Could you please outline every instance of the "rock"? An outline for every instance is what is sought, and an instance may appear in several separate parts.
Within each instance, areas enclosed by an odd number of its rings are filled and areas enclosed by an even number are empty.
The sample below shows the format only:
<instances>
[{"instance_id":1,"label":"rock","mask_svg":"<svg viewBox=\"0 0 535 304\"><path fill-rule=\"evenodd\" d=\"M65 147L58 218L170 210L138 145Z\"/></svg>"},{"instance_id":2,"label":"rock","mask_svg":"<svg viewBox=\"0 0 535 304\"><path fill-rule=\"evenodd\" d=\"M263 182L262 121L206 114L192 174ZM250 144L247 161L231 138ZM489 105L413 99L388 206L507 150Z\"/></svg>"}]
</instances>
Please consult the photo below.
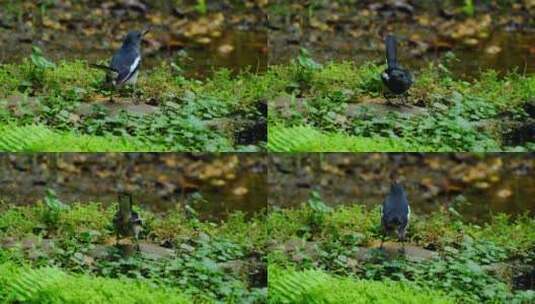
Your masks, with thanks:
<instances>
[{"instance_id":1,"label":"rock","mask_svg":"<svg viewBox=\"0 0 535 304\"><path fill-rule=\"evenodd\" d=\"M412 105L403 105L395 106L384 103L366 102L355 104L348 104L346 111L346 115L350 119L360 118L367 117L386 117L390 113L396 113L401 117L408 118L412 118L418 116L426 115L429 113L427 109L421 107L417 107Z\"/></svg>"},{"instance_id":2,"label":"rock","mask_svg":"<svg viewBox=\"0 0 535 304\"><path fill-rule=\"evenodd\" d=\"M371 261L376 255L376 253L374 253L375 249L373 249L362 247L357 247L357 251L355 255L354 254L354 258L356 261L363 262Z\"/></svg>"},{"instance_id":3,"label":"rock","mask_svg":"<svg viewBox=\"0 0 535 304\"><path fill-rule=\"evenodd\" d=\"M148 258L155 259L160 259L173 258L175 255L175 251L171 249L166 248L150 243L141 241L140 243L139 241L139 247L140 253Z\"/></svg>"},{"instance_id":4,"label":"rock","mask_svg":"<svg viewBox=\"0 0 535 304\"><path fill-rule=\"evenodd\" d=\"M247 269L248 268L246 262L241 260L230 260L232 261L221 262L223 263L218 263L218 267L219 267L225 271L228 272L232 273L238 276L248 272Z\"/></svg>"},{"instance_id":5,"label":"rock","mask_svg":"<svg viewBox=\"0 0 535 304\"><path fill-rule=\"evenodd\" d=\"M316 242L307 241L300 239L295 238L289 240L285 243L281 245L276 246L275 249L281 250L287 255L291 256L294 261L299 262L305 259L310 259L314 260L319 258L320 252Z\"/></svg>"},{"instance_id":6,"label":"rock","mask_svg":"<svg viewBox=\"0 0 535 304\"><path fill-rule=\"evenodd\" d=\"M155 106L150 105L143 103L139 104L135 104L130 102L104 102L96 104L90 103L81 103L75 110L75 114L81 117L87 116L92 114L94 110L96 105L100 106L108 111L108 116L114 118L118 116L122 111L124 111L130 114L141 116L153 114L159 110L159 108Z\"/></svg>"},{"instance_id":7,"label":"rock","mask_svg":"<svg viewBox=\"0 0 535 304\"><path fill-rule=\"evenodd\" d=\"M535 290L535 266L531 265L524 264L522 265L517 265L513 266L512 277L512 283L513 289L520 290Z\"/></svg>"},{"instance_id":8,"label":"rock","mask_svg":"<svg viewBox=\"0 0 535 304\"><path fill-rule=\"evenodd\" d=\"M109 250L110 246L100 245L94 245L94 247L90 250L87 253L87 255L95 259L101 259L106 258L109 254Z\"/></svg>"},{"instance_id":9,"label":"rock","mask_svg":"<svg viewBox=\"0 0 535 304\"><path fill-rule=\"evenodd\" d=\"M296 112L304 115L308 114L305 105L305 99L301 98L293 98L287 95L282 95L277 97L272 101L270 102L270 106L272 106L276 113L277 113L284 119L289 119Z\"/></svg>"},{"instance_id":10,"label":"rock","mask_svg":"<svg viewBox=\"0 0 535 304\"><path fill-rule=\"evenodd\" d=\"M192 246L184 243L179 246L180 249L185 251L189 253L192 253L196 249Z\"/></svg>"},{"instance_id":11,"label":"rock","mask_svg":"<svg viewBox=\"0 0 535 304\"><path fill-rule=\"evenodd\" d=\"M518 121L512 122L507 126L509 130L505 132L504 136L504 142L508 145L513 146L522 145L531 141L535 138L535 118L529 118L522 121Z\"/></svg>"},{"instance_id":12,"label":"rock","mask_svg":"<svg viewBox=\"0 0 535 304\"><path fill-rule=\"evenodd\" d=\"M409 244L405 244L404 249L406 250L402 253L402 244L399 242L386 241L388 242L384 242L382 251L387 258L393 258L398 257L403 255L407 260L415 262L420 262L433 259L438 257L438 253L434 251L429 250L416 246ZM370 250L380 250L380 240L373 243L372 248L367 248ZM364 257L369 257L365 255Z\"/></svg>"},{"instance_id":13,"label":"rock","mask_svg":"<svg viewBox=\"0 0 535 304\"><path fill-rule=\"evenodd\" d=\"M35 249L35 248L43 250L46 252L51 252L55 248L53 240L49 239L42 239L34 235L31 235L21 240L18 240L14 238L8 238L2 241L0 245L4 248L8 249L13 248L19 247L24 250Z\"/></svg>"},{"instance_id":14,"label":"rock","mask_svg":"<svg viewBox=\"0 0 535 304\"><path fill-rule=\"evenodd\" d=\"M493 263L495 264L483 265L482 267L483 271L484 271L500 279L505 282L511 282L513 274L513 270L511 265L506 263Z\"/></svg>"}]
</instances>

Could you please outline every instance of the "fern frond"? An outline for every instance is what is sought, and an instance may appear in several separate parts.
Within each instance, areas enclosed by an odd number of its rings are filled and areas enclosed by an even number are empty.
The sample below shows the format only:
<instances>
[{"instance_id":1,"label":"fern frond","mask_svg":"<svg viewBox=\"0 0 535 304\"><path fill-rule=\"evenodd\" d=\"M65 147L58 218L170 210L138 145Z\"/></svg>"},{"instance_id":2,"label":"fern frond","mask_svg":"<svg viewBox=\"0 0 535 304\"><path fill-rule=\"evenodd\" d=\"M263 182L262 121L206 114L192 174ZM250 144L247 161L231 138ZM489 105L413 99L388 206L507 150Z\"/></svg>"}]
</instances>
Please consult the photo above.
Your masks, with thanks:
<instances>
[{"instance_id":1,"label":"fern frond","mask_svg":"<svg viewBox=\"0 0 535 304\"><path fill-rule=\"evenodd\" d=\"M18 301L23 303L30 302L37 297L40 291L47 288L60 280L65 279L66 274L59 270L60 269L46 267L48 268L42 268L37 270L29 269L20 273L19 277L13 279L9 286L12 290L13 297Z\"/></svg>"},{"instance_id":2,"label":"fern frond","mask_svg":"<svg viewBox=\"0 0 535 304\"><path fill-rule=\"evenodd\" d=\"M296 152L301 150L312 142L318 141L322 134L318 130L303 126L296 127L289 128L279 127L269 127L268 150L274 152Z\"/></svg>"},{"instance_id":3,"label":"fern frond","mask_svg":"<svg viewBox=\"0 0 535 304\"><path fill-rule=\"evenodd\" d=\"M310 292L313 289L326 283L329 278L329 276L320 271L310 270L302 272L288 271L282 271L276 268L269 268L269 291L270 303L290 304L291 303L303 303L304 296Z\"/></svg>"},{"instance_id":4,"label":"fern frond","mask_svg":"<svg viewBox=\"0 0 535 304\"><path fill-rule=\"evenodd\" d=\"M42 141L49 137L53 136L54 133L50 130L44 127L32 125L27 126L11 128L7 127L0 129L0 151L19 152L24 151L34 143Z\"/></svg>"},{"instance_id":5,"label":"fern frond","mask_svg":"<svg viewBox=\"0 0 535 304\"><path fill-rule=\"evenodd\" d=\"M43 125L30 125L26 126L6 126L0 127L0 151L13 152L98 152L120 151L122 152L135 151L161 151L164 149L159 146L146 144L133 137L92 136L77 134L73 132L63 132L55 131Z\"/></svg>"},{"instance_id":6,"label":"fern frond","mask_svg":"<svg viewBox=\"0 0 535 304\"><path fill-rule=\"evenodd\" d=\"M0 264L0 303L47 303L51 304L80 303L107 303L111 304L136 303L158 304L156 303L186 304L191 303L191 299L183 294L178 289L152 285L139 280L102 278L88 275L75 275L69 274L57 268L50 267L34 269L18 266L12 263Z\"/></svg>"},{"instance_id":7,"label":"fern frond","mask_svg":"<svg viewBox=\"0 0 535 304\"><path fill-rule=\"evenodd\" d=\"M325 133L312 127L306 126L287 127L277 126L269 126L268 150L274 152L377 152L397 152L420 151L433 151L430 147L419 146L412 143L405 142L401 139L394 139L379 137L372 138L348 136L344 134L336 133Z\"/></svg>"},{"instance_id":8,"label":"fern frond","mask_svg":"<svg viewBox=\"0 0 535 304\"><path fill-rule=\"evenodd\" d=\"M357 280L346 277L336 277L317 270L295 271L291 269L283 269L272 265L269 269L269 295L270 303L277 304L303 304L307 303L318 304L355 304L378 303L396 303L415 304L419 303L448 304L454 304L454 300L437 291L427 289L408 283L388 281L379 281Z\"/></svg>"}]
</instances>

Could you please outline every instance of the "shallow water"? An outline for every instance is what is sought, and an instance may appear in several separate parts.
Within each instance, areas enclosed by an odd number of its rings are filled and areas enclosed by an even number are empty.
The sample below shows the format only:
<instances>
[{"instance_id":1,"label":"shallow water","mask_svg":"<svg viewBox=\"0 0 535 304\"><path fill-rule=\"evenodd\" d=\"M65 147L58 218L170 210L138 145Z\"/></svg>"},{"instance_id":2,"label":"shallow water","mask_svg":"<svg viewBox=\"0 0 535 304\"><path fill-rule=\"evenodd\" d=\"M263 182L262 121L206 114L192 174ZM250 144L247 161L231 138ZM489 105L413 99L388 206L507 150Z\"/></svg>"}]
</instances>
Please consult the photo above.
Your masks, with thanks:
<instances>
[{"instance_id":1,"label":"shallow water","mask_svg":"<svg viewBox=\"0 0 535 304\"><path fill-rule=\"evenodd\" d=\"M364 1L353 5L319 4L317 8L308 12L296 8L291 12L270 13L271 26L275 28L270 35L270 63L275 64L285 63L297 56L300 48L307 48L318 62L350 60L358 63L373 62L379 64L385 63L382 37L389 33L394 33L398 38L398 54L402 65L412 70L414 74L431 63L444 63L447 53L453 54L457 60L449 60L447 66L455 75L467 79L477 78L482 70L493 69L502 73L514 72L530 74L535 73L535 30L529 22L523 23L518 11L513 12L496 12L483 9L477 12L471 19L477 25L489 13L490 27L473 28L471 23L465 23L462 14L443 18L441 9L454 11L456 7L441 1L395 1L390 3L412 4L413 11L409 14L404 11L381 7L381 2ZM459 32L472 34L453 38L450 31L457 27Z\"/></svg>"},{"instance_id":2,"label":"shallow water","mask_svg":"<svg viewBox=\"0 0 535 304\"><path fill-rule=\"evenodd\" d=\"M195 12L196 1L184 1L179 6L170 1L151 1L143 13L135 8L110 8L106 1L100 4L90 3L86 6L78 4L71 6L59 4L46 9L44 17L48 21L43 21L38 9L25 1L27 5L23 8L17 7L0 14L6 21L0 24L0 41L4 41L0 50L0 63L19 62L31 54L32 45L36 45L43 49L45 57L54 61L82 59L92 63L109 61L114 52L120 45L122 38L129 30L140 30L150 26L151 30L142 43L143 68L148 70L160 66L162 61L173 62L183 69L187 76L204 77L221 68L227 68L236 72L248 69L254 72L266 71L267 66L267 31L262 28L261 22L263 15L258 11L248 11L236 5L232 8L218 3L208 3L208 13L204 16ZM201 21L204 17L213 19L216 12L223 12L224 16L214 28L209 28L210 22L206 24ZM187 26L202 33L191 37L185 34ZM104 21L95 19L97 10L104 14ZM247 23L241 20L251 20Z\"/></svg>"},{"instance_id":3,"label":"shallow water","mask_svg":"<svg viewBox=\"0 0 535 304\"><path fill-rule=\"evenodd\" d=\"M483 155L469 154L375 154L322 154L315 156L303 154L297 156L283 155L271 156L268 164L269 206L292 207L307 201L311 191L318 191L328 205L335 206L342 204L364 204L371 207L379 206L389 190L389 174L397 167L414 213L423 215L445 208L453 207L467 220L477 222L486 221L491 214L502 212L513 215L518 215L527 212L535 216L535 177L534 173L535 163L532 154L487 154Z\"/></svg>"},{"instance_id":4,"label":"shallow water","mask_svg":"<svg viewBox=\"0 0 535 304\"><path fill-rule=\"evenodd\" d=\"M226 155L220 159L214 155L166 154L137 154L131 162L122 154L40 154L28 155L0 154L0 200L20 205L31 204L43 199L47 189L54 189L63 202L101 202L105 205L116 202L118 189L122 187L133 193L134 204L156 212L170 212L178 205L190 204L203 219L224 219L228 213L239 210L250 216L266 207L265 166L261 157L253 155Z\"/></svg>"}]
</instances>

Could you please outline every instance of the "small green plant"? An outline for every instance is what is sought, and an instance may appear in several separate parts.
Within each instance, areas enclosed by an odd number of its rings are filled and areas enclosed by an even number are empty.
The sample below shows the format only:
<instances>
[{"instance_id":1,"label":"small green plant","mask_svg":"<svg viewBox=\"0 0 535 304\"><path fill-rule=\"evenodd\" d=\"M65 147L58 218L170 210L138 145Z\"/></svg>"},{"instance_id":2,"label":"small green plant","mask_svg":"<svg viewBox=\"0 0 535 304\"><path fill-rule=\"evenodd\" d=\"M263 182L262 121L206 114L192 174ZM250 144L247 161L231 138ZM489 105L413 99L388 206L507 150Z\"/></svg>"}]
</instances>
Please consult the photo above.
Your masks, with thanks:
<instances>
[{"instance_id":1,"label":"small green plant","mask_svg":"<svg viewBox=\"0 0 535 304\"><path fill-rule=\"evenodd\" d=\"M482 227L463 222L461 218L445 210L434 213L426 217L417 217L411 220L411 246L435 248L436 257L417 262L409 257L390 257L386 258L373 248L365 248L366 256L362 255L360 247L372 247L368 244L373 238L378 239L377 227L380 221L379 209L368 210L361 206L339 206L324 215L313 238L303 238L303 226L307 227L310 221L311 207L308 202L300 208L274 210L267 216L273 243L281 246L285 250L270 252L270 285L275 303L301 303L299 299L322 299L326 296L333 301L322 300L318 303L357 303L349 291L356 288L353 283L341 282L357 278L363 284L385 283L391 280L409 284L403 290L419 293L432 290L437 295L448 295L450 302L477 303L529 303L535 298L535 293L511 290L508 285L512 283L511 267L517 263L532 264L534 240L532 236L535 225L533 218L521 216L514 220L504 215L495 215L489 223ZM377 296L383 290L382 286L370 287L371 296ZM337 278L336 287L325 281L325 275ZM288 277L277 284L276 275L272 276L272 272ZM295 244L294 239L300 239L300 245L293 247L288 244ZM367 293L360 290L359 295L365 298Z\"/></svg>"},{"instance_id":2,"label":"small green plant","mask_svg":"<svg viewBox=\"0 0 535 304\"><path fill-rule=\"evenodd\" d=\"M9 237L13 240L32 240L32 249L18 246L8 249L0 248L0 303L13 303L12 295L24 303L70 303L66 298L80 304L86 296L99 303L124 303L126 290L137 289L126 297L129 303L167 303L176 296L185 299L186 303L265 303L268 289L264 286L251 285L250 274L265 271L262 257L267 237L262 216L248 218L239 212L230 214L227 220L218 224L203 220L180 207L166 214L155 214L145 210L140 210L147 236L146 241L156 247L165 242L168 254L161 256L142 251L126 257L115 246L104 243L113 235L112 222L116 206L105 207L98 203L73 203L67 208L53 191L49 191L41 204L16 207L0 200L0 214L0 242ZM90 254L97 246L103 257ZM41 229L45 224L49 228L44 235ZM123 293L122 302L114 297ZM28 253L37 257L29 260ZM86 290L79 292L80 286ZM159 292L154 295L150 290ZM157 301L149 296L156 296ZM165 295L170 298L162 300ZM203 200L198 197L192 200Z\"/></svg>"},{"instance_id":3,"label":"small green plant","mask_svg":"<svg viewBox=\"0 0 535 304\"><path fill-rule=\"evenodd\" d=\"M310 51L304 48L301 48L298 56L296 61L297 65L296 81L302 84L308 84L312 80L312 76L315 70L321 69L322 65L316 62L312 57Z\"/></svg>"},{"instance_id":4,"label":"small green plant","mask_svg":"<svg viewBox=\"0 0 535 304\"><path fill-rule=\"evenodd\" d=\"M207 7L206 0L197 0L197 2L195 8L198 13L202 15L205 15L207 12Z\"/></svg>"},{"instance_id":5,"label":"small green plant","mask_svg":"<svg viewBox=\"0 0 535 304\"><path fill-rule=\"evenodd\" d=\"M475 11L475 7L473 1L474 0L464 0L464 6L462 7L462 11L468 16L472 17L474 15Z\"/></svg>"},{"instance_id":6,"label":"small green plant","mask_svg":"<svg viewBox=\"0 0 535 304\"><path fill-rule=\"evenodd\" d=\"M61 61L56 65L47 60L39 49L35 49L32 57L19 64L0 64L0 97L15 95L22 100L13 107L5 106L6 100L0 100L0 132L5 132L6 136L0 136L0 150L13 151L59 151L121 151L227 151L263 149L264 144L259 138L247 143L238 142L238 130L247 130L250 122L266 118L257 107L271 90L271 83L275 79L272 75L266 76L245 72L235 75L224 69L214 72L213 77L204 80L188 79L176 74L166 63L139 78L140 98L151 101L151 105L141 106L148 111L132 111L129 106L107 106L93 100L107 93L102 91L101 84L105 76L101 70L89 68L85 61Z\"/></svg>"},{"instance_id":7,"label":"small green plant","mask_svg":"<svg viewBox=\"0 0 535 304\"><path fill-rule=\"evenodd\" d=\"M469 82L453 77L447 66L451 58L436 66L432 65L418 72L418 80L411 89L410 103L418 101L418 105L409 105L405 108L388 107L377 103L376 99L381 97L382 85L378 76L383 67L373 64L356 65L350 62L333 62L317 66L306 51L287 66L272 66L270 70L287 84L276 87L282 92L270 108L268 150L297 152L304 151L473 151L529 150L529 141L518 147L504 146L510 126L527 117L522 105L535 96L535 78L514 73L503 76L492 70L481 73L480 77Z\"/></svg>"},{"instance_id":8,"label":"small green plant","mask_svg":"<svg viewBox=\"0 0 535 304\"><path fill-rule=\"evenodd\" d=\"M59 221L60 216L62 212L69 209L69 207L60 201L56 193L53 189L47 189L46 194L43 200L45 208L42 215L43 221L47 226L52 227L56 227Z\"/></svg>"},{"instance_id":9,"label":"small green plant","mask_svg":"<svg viewBox=\"0 0 535 304\"><path fill-rule=\"evenodd\" d=\"M32 46L32 52L30 56L31 63L33 64L29 76L31 83L41 84L43 82L45 70L48 69L52 69L56 67L54 63L45 58L43 53L41 49L36 46Z\"/></svg>"}]
</instances>

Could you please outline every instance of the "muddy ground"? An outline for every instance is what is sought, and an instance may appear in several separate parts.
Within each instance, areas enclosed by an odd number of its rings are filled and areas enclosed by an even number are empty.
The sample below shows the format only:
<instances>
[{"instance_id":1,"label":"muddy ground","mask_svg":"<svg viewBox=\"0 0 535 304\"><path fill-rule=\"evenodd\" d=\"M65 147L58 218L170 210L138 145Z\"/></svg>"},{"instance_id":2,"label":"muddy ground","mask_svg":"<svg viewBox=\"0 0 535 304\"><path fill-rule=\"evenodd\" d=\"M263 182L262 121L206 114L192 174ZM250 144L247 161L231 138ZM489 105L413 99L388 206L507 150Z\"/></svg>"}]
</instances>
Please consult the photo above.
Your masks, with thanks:
<instances>
[{"instance_id":1,"label":"muddy ground","mask_svg":"<svg viewBox=\"0 0 535 304\"><path fill-rule=\"evenodd\" d=\"M231 211L240 210L251 215L265 207L267 191L265 187L266 172L265 161L261 155L249 154L229 154L222 157L203 154L155 154L142 153L138 154L44 154L27 155L0 154L0 199L10 203L23 204L32 204L43 198L47 189L54 189L64 202L100 202L107 203L116 202L118 189L125 189L133 193L136 204L157 212L172 210L178 203L182 206L187 203L200 213L200 218L222 218Z\"/></svg>"},{"instance_id":2,"label":"muddy ground","mask_svg":"<svg viewBox=\"0 0 535 304\"><path fill-rule=\"evenodd\" d=\"M389 190L389 177L392 172L397 172L406 188L412 208L415 212L425 214L443 208L453 207L470 221L484 221L489 215L501 212L512 214L535 213L535 204L532 199L535 187L533 154L417 154L346 154L327 154L271 155L268 164L269 205L283 207L296 206L307 200L311 191L318 191L326 202L332 205L361 203L374 207L380 204Z\"/></svg>"},{"instance_id":3,"label":"muddy ground","mask_svg":"<svg viewBox=\"0 0 535 304\"><path fill-rule=\"evenodd\" d=\"M65 59L84 59L90 62L107 62L115 50L120 47L123 38L129 30L151 29L143 40L144 68L158 67L163 60L174 62L186 71L189 76L204 76L216 69L224 67L236 71L248 69L255 71L264 71L267 66L267 31L265 25L264 1L207 1L205 6L201 6L195 1L69 1L53 2L17 1L1 0L0 5L4 8L0 13L0 40L5 42L0 50L0 62L6 63L19 61L31 54L31 45L37 45L44 49L46 56L54 60Z\"/></svg>"},{"instance_id":4,"label":"muddy ground","mask_svg":"<svg viewBox=\"0 0 535 304\"><path fill-rule=\"evenodd\" d=\"M533 1L516 1L502 6L474 1L475 5L472 12L457 1L423 1L397 0L395 1L322 1L273 1L268 8L270 34L269 39L270 64L284 63L296 57L300 48L308 48L318 61L341 60L350 60L363 63L371 60L376 63L384 63L383 37L388 33L395 33L400 40L399 54L400 60L408 67L415 70L425 66L430 62L438 62L447 59L457 75L464 78L472 78L478 75L480 70L493 69L503 72L535 73L535 26L534 22L535 8Z\"/></svg>"}]
</instances>

